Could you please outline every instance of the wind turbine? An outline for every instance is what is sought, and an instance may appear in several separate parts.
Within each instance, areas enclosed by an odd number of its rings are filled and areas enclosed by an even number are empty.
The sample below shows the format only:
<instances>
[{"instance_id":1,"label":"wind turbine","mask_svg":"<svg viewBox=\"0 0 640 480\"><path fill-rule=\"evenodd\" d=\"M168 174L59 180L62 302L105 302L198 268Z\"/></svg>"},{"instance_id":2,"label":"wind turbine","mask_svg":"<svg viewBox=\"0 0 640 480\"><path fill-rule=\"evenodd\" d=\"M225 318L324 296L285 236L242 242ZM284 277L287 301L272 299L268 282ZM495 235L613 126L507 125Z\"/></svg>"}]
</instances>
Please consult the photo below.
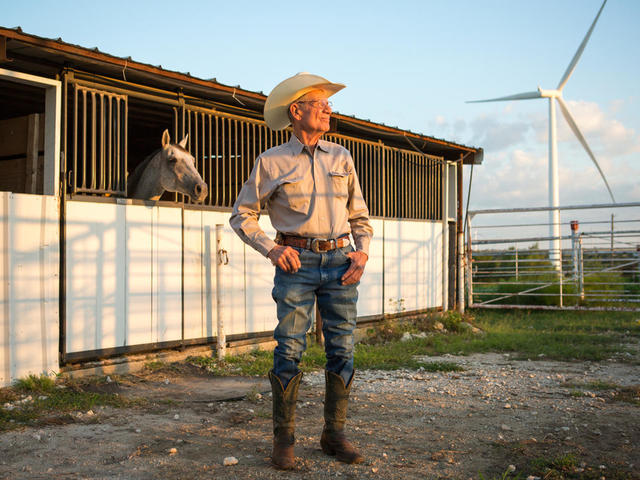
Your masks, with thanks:
<instances>
[{"instance_id":1,"label":"wind turbine","mask_svg":"<svg viewBox=\"0 0 640 480\"><path fill-rule=\"evenodd\" d=\"M526 92L508 96L484 100L470 101L466 103L474 103L549 98L549 182L548 186L550 207L557 207L549 212L549 236L556 240L550 240L550 257L556 268L560 270L560 231L559 198L557 151L556 122L555 102L556 100L563 115L569 126L595 165L601 176L614 203L615 199L610 187L601 168L571 114L562 96L562 91L574 70L582 54L598 20L607 0L604 0L603 4L585 36L556 88L552 90L546 90L539 87L536 91Z\"/></svg>"}]
</instances>

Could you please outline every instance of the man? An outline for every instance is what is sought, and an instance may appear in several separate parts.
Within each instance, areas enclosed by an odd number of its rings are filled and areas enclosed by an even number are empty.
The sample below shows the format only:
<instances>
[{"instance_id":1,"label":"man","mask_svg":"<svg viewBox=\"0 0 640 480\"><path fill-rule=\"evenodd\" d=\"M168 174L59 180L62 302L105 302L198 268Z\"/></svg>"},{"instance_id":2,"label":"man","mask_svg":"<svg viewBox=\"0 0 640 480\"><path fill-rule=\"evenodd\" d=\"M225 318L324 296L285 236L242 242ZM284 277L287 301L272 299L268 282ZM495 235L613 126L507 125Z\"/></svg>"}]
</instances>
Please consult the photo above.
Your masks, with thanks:
<instances>
[{"instance_id":1,"label":"man","mask_svg":"<svg viewBox=\"0 0 640 480\"><path fill-rule=\"evenodd\" d=\"M373 233L351 156L347 150L336 144L320 140L330 127L331 106L327 99L344 87L315 75L300 73L277 84L267 99L264 108L265 121L271 129L280 130L292 125L293 134L289 142L268 150L258 157L253 170L235 202L230 223L241 239L268 258L276 268L272 295L277 305L278 327L273 331L276 342L273 368L269 373L273 395L273 417L274 433L272 463L278 469L294 468L294 446L295 407L302 374L297 366L306 347L306 335L311 325L315 301L321 314L327 362L325 374L326 384L324 413L325 421L321 437L321 450L345 463L360 463L364 459L344 436L348 400L353 378L353 332L356 321L357 287L367 261L369 243ZM268 211L272 225L278 232L275 241L267 237L258 224L259 213L265 207ZM349 234L353 236L356 249L350 245Z\"/></svg>"}]
</instances>

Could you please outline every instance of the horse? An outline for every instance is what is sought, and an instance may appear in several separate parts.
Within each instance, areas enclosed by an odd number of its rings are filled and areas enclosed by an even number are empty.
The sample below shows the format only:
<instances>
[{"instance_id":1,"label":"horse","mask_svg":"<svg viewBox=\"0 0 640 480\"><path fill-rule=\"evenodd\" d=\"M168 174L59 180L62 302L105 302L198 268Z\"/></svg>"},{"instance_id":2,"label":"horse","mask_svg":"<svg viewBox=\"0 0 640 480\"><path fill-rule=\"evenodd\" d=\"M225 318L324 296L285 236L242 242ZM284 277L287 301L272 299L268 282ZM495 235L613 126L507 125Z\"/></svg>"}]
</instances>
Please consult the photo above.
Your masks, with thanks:
<instances>
[{"instance_id":1,"label":"horse","mask_svg":"<svg viewBox=\"0 0 640 480\"><path fill-rule=\"evenodd\" d=\"M165 191L178 192L187 195L193 200L199 203L205 199L208 193L208 187L194 166L194 158L186 149L188 134L177 144L171 144L168 130L164 130L161 142L161 148L148 156L134 171L127 179L127 196L131 198L158 201Z\"/></svg>"}]
</instances>

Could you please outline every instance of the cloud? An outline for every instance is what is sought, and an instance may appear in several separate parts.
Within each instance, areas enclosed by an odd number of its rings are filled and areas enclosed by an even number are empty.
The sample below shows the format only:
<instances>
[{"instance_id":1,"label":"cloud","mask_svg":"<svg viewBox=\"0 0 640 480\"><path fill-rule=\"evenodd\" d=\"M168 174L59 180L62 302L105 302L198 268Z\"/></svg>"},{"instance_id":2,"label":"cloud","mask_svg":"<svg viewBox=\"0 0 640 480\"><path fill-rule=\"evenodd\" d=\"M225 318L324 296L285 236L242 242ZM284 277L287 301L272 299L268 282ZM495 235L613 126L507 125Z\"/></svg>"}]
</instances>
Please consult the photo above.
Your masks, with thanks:
<instances>
[{"instance_id":1,"label":"cloud","mask_svg":"<svg viewBox=\"0 0 640 480\"><path fill-rule=\"evenodd\" d=\"M527 122L520 119L513 121L505 120L503 113L485 114L473 118L469 120L461 119L450 120L441 115L436 116L434 120L429 122L428 131L436 137L445 138L468 145L476 145L481 146L487 151L498 152L521 145L528 137L531 127Z\"/></svg>"},{"instance_id":2,"label":"cloud","mask_svg":"<svg viewBox=\"0 0 640 480\"><path fill-rule=\"evenodd\" d=\"M546 153L534 153L519 149L485 156L485 163L474 168L473 181L471 196L471 209L488 208L512 208L548 205L548 159ZM591 163L578 166L559 162L559 181L560 205L610 203L611 199L597 170ZM607 178L617 202L630 202L640 200L640 184L637 180L640 176L640 165L636 165L631 162L623 162L616 168L602 162L602 167L607 174ZM469 180L469 169L465 173L465 189Z\"/></svg>"},{"instance_id":3,"label":"cloud","mask_svg":"<svg viewBox=\"0 0 640 480\"><path fill-rule=\"evenodd\" d=\"M521 150L514 150L513 152L493 158L474 169L474 173L471 197L472 208L494 208L517 207L547 205L547 161L546 156L535 155Z\"/></svg>"},{"instance_id":4,"label":"cloud","mask_svg":"<svg viewBox=\"0 0 640 480\"><path fill-rule=\"evenodd\" d=\"M496 115L483 115L472 120L470 124L473 135L470 142L475 145L481 145L487 150L500 151L520 144L526 140L527 134L530 130L530 125L522 121L518 121L512 122L499 120Z\"/></svg>"},{"instance_id":5,"label":"cloud","mask_svg":"<svg viewBox=\"0 0 640 480\"><path fill-rule=\"evenodd\" d=\"M611 112L615 112L618 107L616 102L613 109L609 112L603 111L597 103L582 101L566 101L569 110L576 123L597 159L600 155L609 156L627 155L640 152L640 137L634 129L625 127L620 121L612 117ZM557 132L559 143L565 142L580 150L584 150L573 133L558 108ZM537 141L542 142L548 141L548 117L543 123L538 118L534 124Z\"/></svg>"}]
</instances>

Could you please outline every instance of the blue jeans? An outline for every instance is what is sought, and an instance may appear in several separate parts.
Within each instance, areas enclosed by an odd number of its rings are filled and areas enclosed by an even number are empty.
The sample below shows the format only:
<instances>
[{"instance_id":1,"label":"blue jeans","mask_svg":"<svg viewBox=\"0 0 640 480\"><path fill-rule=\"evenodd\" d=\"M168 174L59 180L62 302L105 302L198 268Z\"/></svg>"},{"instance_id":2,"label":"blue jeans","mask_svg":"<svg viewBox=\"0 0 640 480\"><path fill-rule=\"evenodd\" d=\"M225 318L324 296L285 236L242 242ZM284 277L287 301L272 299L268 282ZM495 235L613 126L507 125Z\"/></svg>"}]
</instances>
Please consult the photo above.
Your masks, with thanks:
<instances>
[{"instance_id":1,"label":"blue jeans","mask_svg":"<svg viewBox=\"0 0 640 480\"><path fill-rule=\"evenodd\" d=\"M314 305L317 298L322 324L322 329L325 341L326 369L342 376L347 385L353 374L353 333L356 323L357 284L343 285L340 279L350 265L350 260L347 254L353 251L353 247L347 246L323 253L315 253L306 249L296 248L300 255L301 268L294 274L287 273L276 267L272 296L277 305L278 325L274 331L274 337L277 342L277 346L274 351L274 362L273 371L281 380L285 388L290 379L299 373L298 365L306 348L306 335L311 326Z\"/></svg>"}]
</instances>

